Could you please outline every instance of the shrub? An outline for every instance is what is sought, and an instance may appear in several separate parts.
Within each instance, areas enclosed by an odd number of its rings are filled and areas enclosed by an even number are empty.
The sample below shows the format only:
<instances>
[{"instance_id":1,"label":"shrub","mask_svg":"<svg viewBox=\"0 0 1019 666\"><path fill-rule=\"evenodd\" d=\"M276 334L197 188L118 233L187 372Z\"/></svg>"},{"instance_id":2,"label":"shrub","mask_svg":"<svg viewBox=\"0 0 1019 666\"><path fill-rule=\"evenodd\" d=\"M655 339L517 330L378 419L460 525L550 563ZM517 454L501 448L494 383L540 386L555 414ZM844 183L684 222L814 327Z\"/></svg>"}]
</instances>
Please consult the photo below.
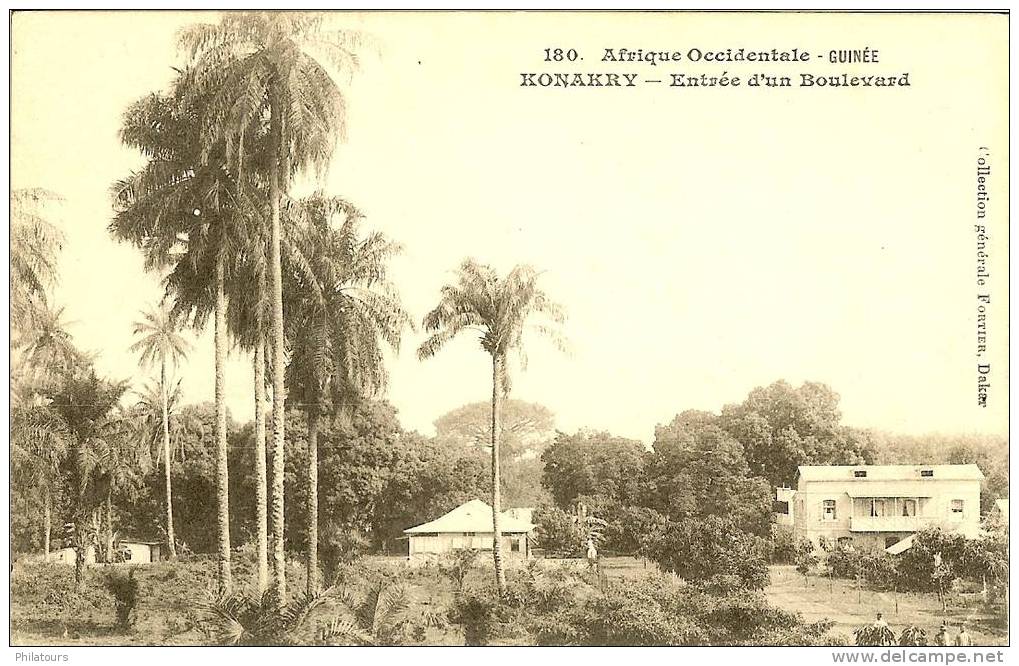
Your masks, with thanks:
<instances>
[{"instance_id":1,"label":"shrub","mask_svg":"<svg viewBox=\"0 0 1019 666\"><path fill-rule=\"evenodd\" d=\"M464 592L467 575L476 564L480 553L474 549L458 549L444 555L439 564L439 572L453 581L456 592Z\"/></svg>"},{"instance_id":2,"label":"shrub","mask_svg":"<svg viewBox=\"0 0 1019 666\"><path fill-rule=\"evenodd\" d=\"M798 543L794 535L792 528L787 525L772 525L771 538L772 545L770 562L776 564L794 564L797 556L797 547Z\"/></svg>"},{"instance_id":3,"label":"shrub","mask_svg":"<svg viewBox=\"0 0 1019 666\"><path fill-rule=\"evenodd\" d=\"M140 595L140 584L136 577L136 570L132 567L127 574L116 570L110 571L107 575L105 582L107 588L115 600L115 609L118 626L122 629L128 629L133 626L137 619L136 610Z\"/></svg>"},{"instance_id":4,"label":"shrub","mask_svg":"<svg viewBox=\"0 0 1019 666\"><path fill-rule=\"evenodd\" d=\"M859 628L854 632L855 642L857 646L891 646L896 644L894 633L886 626L869 624Z\"/></svg>"},{"instance_id":5,"label":"shrub","mask_svg":"<svg viewBox=\"0 0 1019 666\"><path fill-rule=\"evenodd\" d=\"M670 523L650 554L663 570L675 573L686 580L719 591L745 588L756 590L763 589L769 582L767 563L768 544L765 539L742 531L733 519L710 516L704 519L691 519Z\"/></svg>"},{"instance_id":6,"label":"shrub","mask_svg":"<svg viewBox=\"0 0 1019 666\"><path fill-rule=\"evenodd\" d=\"M488 645L496 633L497 627L500 621L504 616L505 610L498 598L493 592L488 591L484 592L466 591L456 595L454 602L448 613L448 622L461 626L465 646L479 646Z\"/></svg>"},{"instance_id":7,"label":"shrub","mask_svg":"<svg viewBox=\"0 0 1019 666\"><path fill-rule=\"evenodd\" d=\"M912 625L905 628L899 638L898 644L901 646L928 646L928 639L926 631L916 626Z\"/></svg>"},{"instance_id":8,"label":"shrub","mask_svg":"<svg viewBox=\"0 0 1019 666\"><path fill-rule=\"evenodd\" d=\"M587 534L577 517L554 506L544 505L537 508L534 514L533 520L538 526L535 537L537 547L544 550L548 553L564 557L581 557L584 553Z\"/></svg>"}]
</instances>

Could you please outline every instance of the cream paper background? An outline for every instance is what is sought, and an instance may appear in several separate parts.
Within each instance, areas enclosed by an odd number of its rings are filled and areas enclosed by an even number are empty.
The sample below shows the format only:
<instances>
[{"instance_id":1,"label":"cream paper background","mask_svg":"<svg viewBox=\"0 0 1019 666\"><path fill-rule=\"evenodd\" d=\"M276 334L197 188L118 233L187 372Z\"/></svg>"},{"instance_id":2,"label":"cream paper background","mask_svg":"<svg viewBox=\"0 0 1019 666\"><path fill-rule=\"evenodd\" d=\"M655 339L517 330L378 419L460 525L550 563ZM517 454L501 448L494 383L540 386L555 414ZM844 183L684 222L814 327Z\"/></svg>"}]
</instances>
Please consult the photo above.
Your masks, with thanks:
<instances>
[{"instance_id":1,"label":"cream paper background","mask_svg":"<svg viewBox=\"0 0 1019 666\"><path fill-rule=\"evenodd\" d=\"M1007 17L990 15L588 13L404 13L337 15L336 23L373 33L382 48L381 58L368 57L349 87L349 141L339 148L324 189L349 197L368 214L368 223L407 245L394 276L416 320L433 305L449 272L468 254L504 270L521 261L546 269L545 287L569 309L570 357L534 343L527 372L517 372L513 397L544 403L558 414L560 428L595 427L650 441L654 426L686 408L715 410L776 379L823 381L840 393L845 423L905 432L1007 432L1007 181ZM65 196L57 215L69 236L56 301L66 306L77 344L99 352L98 368L114 377L143 380L127 347L138 310L159 298L158 280L142 272L139 252L110 240L108 186L142 161L117 140L120 114L137 98L171 81L176 28L214 15L174 13L39 13L16 13L12 19L11 186L46 187ZM430 432L432 419L457 405L487 398L489 368L473 342L465 339L425 364L415 360L419 334L410 336L392 367L391 397L406 427ZM910 75L911 88L565 89L520 88L520 72L632 72L663 80L671 72L747 75L755 71ZM775 64L601 63L602 48L715 49L802 49L815 53L868 46L880 50L879 65ZM990 147L991 159L991 394L987 409L976 407L975 163L978 146ZM181 375L188 401L212 400L212 332L206 331ZM235 419L250 419L250 360L236 351L228 368L229 404ZM544 48L576 48L584 62L543 63Z\"/></svg>"}]
</instances>

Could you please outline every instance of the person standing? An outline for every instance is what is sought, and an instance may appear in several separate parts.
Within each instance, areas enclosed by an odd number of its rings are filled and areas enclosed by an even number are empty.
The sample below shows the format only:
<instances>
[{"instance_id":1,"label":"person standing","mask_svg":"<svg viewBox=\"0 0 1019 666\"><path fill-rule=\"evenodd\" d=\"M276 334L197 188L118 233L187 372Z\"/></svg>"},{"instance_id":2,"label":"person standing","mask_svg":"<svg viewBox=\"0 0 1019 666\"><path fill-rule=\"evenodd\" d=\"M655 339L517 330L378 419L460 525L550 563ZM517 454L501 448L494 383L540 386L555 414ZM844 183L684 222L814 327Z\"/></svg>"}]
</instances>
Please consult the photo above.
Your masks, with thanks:
<instances>
[{"instance_id":1,"label":"person standing","mask_svg":"<svg viewBox=\"0 0 1019 666\"><path fill-rule=\"evenodd\" d=\"M935 646L950 646L952 642L948 633L948 627L947 622L943 622L935 638L934 643Z\"/></svg>"},{"instance_id":2,"label":"person standing","mask_svg":"<svg viewBox=\"0 0 1019 666\"><path fill-rule=\"evenodd\" d=\"M597 551L592 538L587 539L587 548L586 557L590 568L597 569Z\"/></svg>"},{"instance_id":3,"label":"person standing","mask_svg":"<svg viewBox=\"0 0 1019 666\"><path fill-rule=\"evenodd\" d=\"M972 646L972 640L966 629L965 623L960 623L959 628L959 633L956 637L955 642L955 646L966 647Z\"/></svg>"}]
</instances>

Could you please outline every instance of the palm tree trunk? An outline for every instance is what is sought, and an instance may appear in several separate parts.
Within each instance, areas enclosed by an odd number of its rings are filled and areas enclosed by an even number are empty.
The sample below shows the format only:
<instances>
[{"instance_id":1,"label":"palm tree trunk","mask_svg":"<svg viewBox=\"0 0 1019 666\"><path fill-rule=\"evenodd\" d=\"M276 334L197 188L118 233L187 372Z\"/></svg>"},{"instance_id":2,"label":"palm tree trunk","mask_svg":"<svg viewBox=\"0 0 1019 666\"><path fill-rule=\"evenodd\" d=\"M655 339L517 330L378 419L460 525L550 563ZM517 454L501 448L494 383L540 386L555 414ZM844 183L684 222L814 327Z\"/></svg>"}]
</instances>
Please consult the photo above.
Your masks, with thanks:
<instances>
[{"instance_id":1,"label":"palm tree trunk","mask_svg":"<svg viewBox=\"0 0 1019 666\"><path fill-rule=\"evenodd\" d=\"M112 514L112 487L108 487L105 501L106 529L105 560L107 564L112 563L113 559L113 537Z\"/></svg>"},{"instance_id":2,"label":"palm tree trunk","mask_svg":"<svg viewBox=\"0 0 1019 666\"><path fill-rule=\"evenodd\" d=\"M502 553L500 521L501 503L499 452L499 448L501 432L501 409L504 366L504 361L500 354L493 354L492 426L491 432L492 464L492 498L493 520L493 556L497 587L500 596L505 596L506 586L505 574L502 561Z\"/></svg>"},{"instance_id":3,"label":"palm tree trunk","mask_svg":"<svg viewBox=\"0 0 1019 666\"><path fill-rule=\"evenodd\" d=\"M43 537L44 545L44 561L48 561L51 547L50 543L51 525L51 500L49 484L47 483L44 489L44 533Z\"/></svg>"},{"instance_id":4,"label":"palm tree trunk","mask_svg":"<svg viewBox=\"0 0 1019 666\"><path fill-rule=\"evenodd\" d=\"M307 473L308 492L307 537L307 595L311 596L318 592L318 498L317 485L318 481L317 458L317 444L319 425L319 415L317 407L312 407L307 411L308 427L308 443L309 451Z\"/></svg>"},{"instance_id":5,"label":"palm tree trunk","mask_svg":"<svg viewBox=\"0 0 1019 666\"><path fill-rule=\"evenodd\" d=\"M273 92L270 96L270 127L271 145L270 174L271 230L270 266L272 282L272 364L273 396L272 411L273 443L272 488L272 542L273 588L276 603L281 607L286 601L284 533L285 386L284 382L285 362L281 256L281 182L280 166L281 156L282 119L278 96Z\"/></svg>"},{"instance_id":6,"label":"palm tree trunk","mask_svg":"<svg viewBox=\"0 0 1019 666\"><path fill-rule=\"evenodd\" d=\"M168 393L166 383L166 360L162 357L161 364L162 417L164 478L166 501L166 525L169 556L173 560L177 558L173 521L171 475L171 463L168 406Z\"/></svg>"},{"instance_id":7,"label":"palm tree trunk","mask_svg":"<svg viewBox=\"0 0 1019 666\"><path fill-rule=\"evenodd\" d=\"M225 389L224 369L226 357L226 302L225 295L224 258L221 250L216 262L215 329L214 333L215 351L215 380L216 438L217 445L216 460L216 474L218 509L218 575L219 593L224 594L229 593L232 583L231 576L229 514L229 485L228 474Z\"/></svg>"},{"instance_id":8,"label":"palm tree trunk","mask_svg":"<svg viewBox=\"0 0 1019 666\"><path fill-rule=\"evenodd\" d=\"M265 411L266 401L265 374L265 349L264 338L261 331L261 316L258 316L258 338L256 342L254 358L255 424L256 509L257 539L256 545L257 557L257 590L259 595L263 594L268 586L268 550L266 451L266 428Z\"/></svg>"}]
</instances>

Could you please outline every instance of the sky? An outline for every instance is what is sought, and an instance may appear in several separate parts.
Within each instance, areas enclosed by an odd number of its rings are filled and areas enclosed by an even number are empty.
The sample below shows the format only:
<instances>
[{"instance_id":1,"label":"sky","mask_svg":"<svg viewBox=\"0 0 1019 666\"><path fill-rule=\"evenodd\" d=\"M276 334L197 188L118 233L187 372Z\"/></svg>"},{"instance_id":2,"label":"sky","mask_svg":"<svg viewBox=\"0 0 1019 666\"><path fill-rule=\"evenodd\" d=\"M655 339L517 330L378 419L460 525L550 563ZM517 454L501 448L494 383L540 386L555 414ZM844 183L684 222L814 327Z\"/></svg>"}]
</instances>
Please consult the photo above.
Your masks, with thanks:
<instances>
[{"instance_id":1,"label":"sky","mask_svg":"<svg viewBox=\"0 0 1019 666\"><path fill-rule=\"evenodd\" d=\"M685 409L717 410L776 380L825 382L840 394L845 424L895 431L1007 433L1007 202L1006 30L1001 17L901 17L796 15L420 14L408 13L336 15L337 23L372 34L380 47L343 86L348 100L348 140L339 146L324 180L299 185L345 196L366 212L366 228L382 231L406 246L393 265L393 279L418 323L458 264L468 255L504 271L521 262L538 267L544 289L568 311L569 355L534 340L526 370L514 366L513 397L548 405L565 431L587 426L649 442L655 426ZM35 13L14 15L12 42L12 187L46 187L64 197L53 217L67 234L55 301L65 307L77 345L96 352L99 371L140 385L147 377L130 351L132 322L161 295L158 277L144 272L139 251L111 240L109 186L143 161L116 138L123 111L134 100L169 83L178 63L174 32L185 24L216 19L211 13ZM523 88L520 72L634 72L651 79L677 71L750 75L751 64L661 66L600 62L603 48L804 48L816 53L867 46L881 49L881 65L860 73L911 72L909 89L585 89ZM406 428L431 433L433 420L452 408L490 397L490 364L473 339L463 338L423 363L413 354L424 336L410 332L392 363L389 396ZM977 146L990 146L994 167L990 224L992 393L987 408L976 407L974 173ZM196 333L194 352L177 371L189 402L213 399L213 340L209 330ZM251 358L235 349L227 367L227 401L234 419L252 415ZM583 62L542 63L545 47L577 48ZM808 68L826 75L853 68L815 61Z\"/></svg>"}]
</instances>

